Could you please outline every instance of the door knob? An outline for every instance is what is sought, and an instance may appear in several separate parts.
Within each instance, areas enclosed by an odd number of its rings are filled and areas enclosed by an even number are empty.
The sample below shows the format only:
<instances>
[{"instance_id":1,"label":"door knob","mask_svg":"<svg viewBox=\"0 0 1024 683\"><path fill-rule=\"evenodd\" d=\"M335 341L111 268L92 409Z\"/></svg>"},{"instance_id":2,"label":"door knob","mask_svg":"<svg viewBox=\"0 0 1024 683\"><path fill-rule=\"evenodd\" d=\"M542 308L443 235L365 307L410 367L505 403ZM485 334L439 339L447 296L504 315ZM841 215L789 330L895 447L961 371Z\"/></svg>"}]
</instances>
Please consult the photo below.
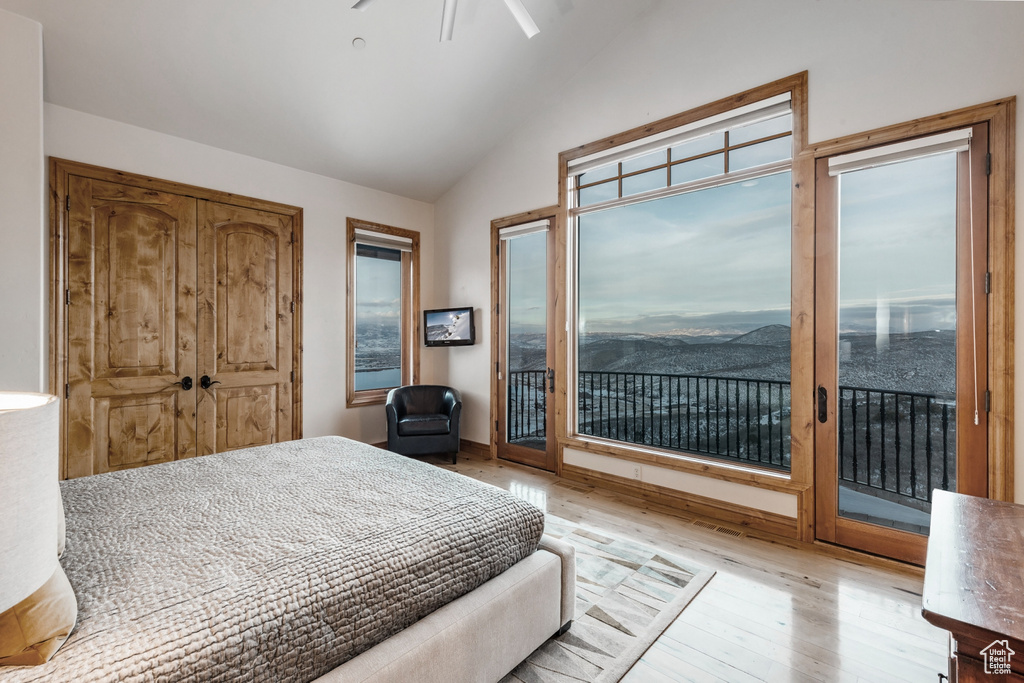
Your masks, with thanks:
<instances>
[{"instance_id":1,"label":"door knob","mask_svg":"<svg viewBox=\"0 0 1024 683\"><path fill-rule=\"evenodd\" d=\"M203 375L200 379L200 384L203 389L209 389L212 385L221 383L222 382L213 380L207 375Z\"/></svg>"},{"instance_id":2,"label":"door knob","mask_svg":"<svg viewBox=\"0 0 1024 683\"><path fill-rule=\"evenodd\" d=\"M189 376L184 376L181 381L173 383L176 385L180 385L186 391L190 390L193 386L193 379Z\"/></svg>"}]
</instances>

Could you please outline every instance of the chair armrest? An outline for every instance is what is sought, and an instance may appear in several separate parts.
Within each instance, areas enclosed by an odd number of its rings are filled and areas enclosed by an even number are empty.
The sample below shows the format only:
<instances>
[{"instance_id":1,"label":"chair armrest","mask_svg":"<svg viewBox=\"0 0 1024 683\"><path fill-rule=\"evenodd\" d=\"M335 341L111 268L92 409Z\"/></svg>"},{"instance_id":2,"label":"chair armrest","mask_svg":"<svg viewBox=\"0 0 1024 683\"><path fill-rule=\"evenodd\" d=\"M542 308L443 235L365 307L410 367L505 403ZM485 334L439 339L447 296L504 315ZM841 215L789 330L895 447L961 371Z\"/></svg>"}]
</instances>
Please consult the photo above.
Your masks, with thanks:
<instances>
[{"instance_id":1,"label":"chair armrest","mask_svg":"<svg viewBox=\"0 0 1024 683\"><path fill-rule=\"evenodd\" d=\"M394 416L395 422L406 416L406 409L404 397L401 393L402 386L390 390L387 395L385 403L389 420Z\"/></svg>"},{"instance_id":2,"label":"chair armrest","mask_svg":"<svg viewBox=\"0 0 1024 683\"><path fill-rule=\"evenodd\" d=\"M448 388L445 393L444 400L446 411L451 419L455 419L455 417L461 409L462 403L461 395L459 391L453 388Z\"/></svg>"}]
</instances>

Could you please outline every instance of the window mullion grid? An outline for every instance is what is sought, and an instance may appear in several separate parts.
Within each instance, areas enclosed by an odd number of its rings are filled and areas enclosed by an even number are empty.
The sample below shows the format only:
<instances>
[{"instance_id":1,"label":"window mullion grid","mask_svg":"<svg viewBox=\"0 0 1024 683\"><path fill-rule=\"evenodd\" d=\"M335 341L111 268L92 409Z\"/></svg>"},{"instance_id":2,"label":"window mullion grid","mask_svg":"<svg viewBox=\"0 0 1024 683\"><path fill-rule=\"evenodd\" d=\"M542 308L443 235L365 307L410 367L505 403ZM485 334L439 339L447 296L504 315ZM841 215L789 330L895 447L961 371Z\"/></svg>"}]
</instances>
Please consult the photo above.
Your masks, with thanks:
<instances>
[{"instance_id":1,"label":"window mullion grid","mask_svg":"<svg viewBox=\"0 0 1024 683\"><path fill-rule=\"evenodd\" d=\"M724 173L728 176L730 165L729 163L730 159L730 148L729 139L730 133L727 129L724 134L724 146L723 150L724 156Z\"/></svg>"},{"instance_id":2,"label":"window mullion grid","mask_svg":"<svg viewBox=\"0 0 1024 683\"><path fill-rule=\"evenodd\" d=\"M707 189L713 187L776 174L792 170L792 159L786 159L781 161L741 170L728 175L722 174L707 177L673 186L658 188L644 192L594 203L584 206L577 206L569 210L571 216L577 216L635 203L640 203L669 196Z\"/></svg>"},{"instance_id":3,"label":"window mullion grid","mask_svg":"<svg viewBox=\"0 0 1024 683\"><path fill-rule=\"evenodd\" d=\"M667 162L626 173L623 172L623 162L617 162L617 172L615 176L585 184L576 183L573 189L577 198L577 206L580 206L579 197L579 192L585 189L616 181L618 199L624 198L623 189L623 179L654 171L660 168L666 168L666 187L672 187L671 176L672 167L692 161L720 154L724 156L724 173L728 175L730 164L730 153L734 150L740 149L782 138L792 136L792 130L771 135L734 145L730 144L730 131L726 130L724 134L724 146L716 149L677 160L672 159L672 147L665 148Z\"/></svg>"}]
</instances>

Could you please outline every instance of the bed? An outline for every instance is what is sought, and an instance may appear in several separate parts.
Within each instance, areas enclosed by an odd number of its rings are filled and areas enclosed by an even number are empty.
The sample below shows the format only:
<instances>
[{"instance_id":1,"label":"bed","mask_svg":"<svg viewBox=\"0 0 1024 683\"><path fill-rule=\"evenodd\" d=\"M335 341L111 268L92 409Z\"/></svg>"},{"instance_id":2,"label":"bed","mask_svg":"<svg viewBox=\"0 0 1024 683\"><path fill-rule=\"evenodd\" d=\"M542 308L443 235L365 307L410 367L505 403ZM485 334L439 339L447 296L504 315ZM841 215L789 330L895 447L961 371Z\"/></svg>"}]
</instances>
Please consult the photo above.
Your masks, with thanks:
<instances>
[{"instance_id":1,"label":"bed","mask_svg":"<svg viewBox=\"0 0 1024 683\"><path fill-rule=\"evenodd\" d=\"M75 631L50 662L36 667L0 669L0 681L322 681L497 681L541 644L570 623L574 606L575 563L571 547L543 536L543 512L507 492L440 468L339 437L320 437L61 482L67 521L67 550L61 563L77 595L79 614Z\"/></svg>"}]
</instances>

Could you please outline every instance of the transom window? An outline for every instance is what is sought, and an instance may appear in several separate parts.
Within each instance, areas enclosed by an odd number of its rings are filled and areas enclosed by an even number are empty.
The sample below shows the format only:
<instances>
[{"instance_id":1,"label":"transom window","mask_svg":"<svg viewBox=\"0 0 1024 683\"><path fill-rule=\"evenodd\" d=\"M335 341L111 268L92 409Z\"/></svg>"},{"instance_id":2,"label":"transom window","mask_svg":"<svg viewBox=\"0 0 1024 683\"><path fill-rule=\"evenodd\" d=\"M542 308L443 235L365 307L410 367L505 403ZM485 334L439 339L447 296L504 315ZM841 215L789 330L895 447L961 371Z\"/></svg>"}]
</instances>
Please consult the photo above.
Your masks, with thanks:
<instances>
[{"instance_id":1,"label":"transom window","mask_svg":"<svg viewBox=\"0 0 1024 683\"><path fill-rule=\"evenodd\" d=\"M622 150L625 158L590 169L594 162L581 165L588 169L574 175L575 201L577 207L586 207L650 192L723 177L742 171L792 161L792 116L786 101L783 105L767 106L744 117L738 116L731 122L701 126L694 130L682 130L659 145L660 149L644 153L647 144L634 151Z\"/></svg>"}]
</instances>

